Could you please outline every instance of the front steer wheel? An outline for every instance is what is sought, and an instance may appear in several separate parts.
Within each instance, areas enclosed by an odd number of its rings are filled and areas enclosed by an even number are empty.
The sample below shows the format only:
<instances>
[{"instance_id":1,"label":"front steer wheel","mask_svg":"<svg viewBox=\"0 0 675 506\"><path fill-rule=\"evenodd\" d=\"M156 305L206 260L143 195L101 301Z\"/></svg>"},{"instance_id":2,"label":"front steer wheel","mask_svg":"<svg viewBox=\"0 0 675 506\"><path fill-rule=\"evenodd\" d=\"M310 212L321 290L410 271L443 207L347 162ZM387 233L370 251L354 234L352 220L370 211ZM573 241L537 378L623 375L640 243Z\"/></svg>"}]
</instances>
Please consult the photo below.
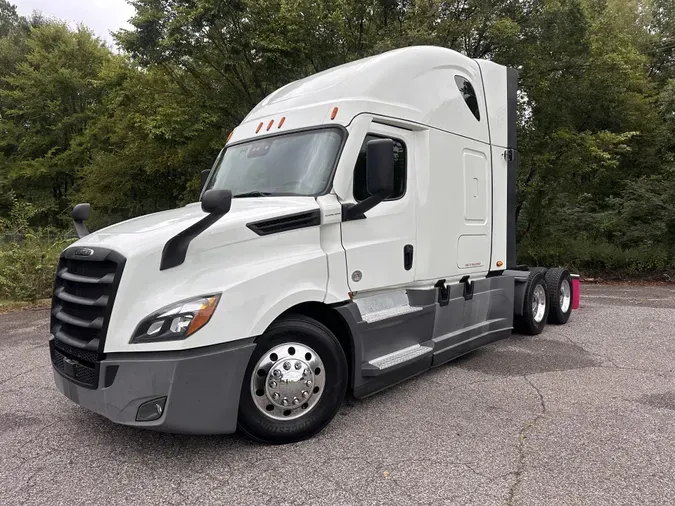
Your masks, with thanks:
<instances>
[{"instance_id":1,"label":"front steer wheel","mask_svg":"<svg viewBox=\"0 0 675 506\"><path fill-rule=\"evenodd\" d=\"M321 431L332 419L339 409L346 393L348 368L344 352L339 342L329 329L317 321L302 315L291 315L274 322L258 341L245 374L241 392L238 422L240 430L252 439L265 443L280 444L295 442L311 437Z\"/></svg>"}]
</instances>

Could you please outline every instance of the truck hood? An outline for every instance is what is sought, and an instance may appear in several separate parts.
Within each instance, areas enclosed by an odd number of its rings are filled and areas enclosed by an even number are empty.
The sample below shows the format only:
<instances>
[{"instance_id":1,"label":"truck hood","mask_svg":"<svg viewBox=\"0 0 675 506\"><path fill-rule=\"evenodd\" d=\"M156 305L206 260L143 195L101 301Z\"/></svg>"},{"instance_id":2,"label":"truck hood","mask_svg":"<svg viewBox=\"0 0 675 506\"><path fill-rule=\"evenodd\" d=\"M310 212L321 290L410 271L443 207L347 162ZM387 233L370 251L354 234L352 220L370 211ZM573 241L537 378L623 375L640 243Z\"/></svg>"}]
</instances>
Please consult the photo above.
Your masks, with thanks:
<instances>
[{"instance_id":1,"label":"truck hood","mask_svg":"<svg viewBox=\"0 0 675 506\"><path fill-rule=\"evenodd\" d=\"M145 255L161 250L169 239L208 215L201 208L200 203L193 203L182 208L146 215L119 223L92 233L77 241L74 246L104 247L118 252L128 258L141 255ZM319 209L315 197L257 197L255 198L234 198L230 211L194 240L190 247L204 250L246 240L254 239L258 237L255 233L246 227L248 223L295 213Z\"/></svg>"}]
</instances>

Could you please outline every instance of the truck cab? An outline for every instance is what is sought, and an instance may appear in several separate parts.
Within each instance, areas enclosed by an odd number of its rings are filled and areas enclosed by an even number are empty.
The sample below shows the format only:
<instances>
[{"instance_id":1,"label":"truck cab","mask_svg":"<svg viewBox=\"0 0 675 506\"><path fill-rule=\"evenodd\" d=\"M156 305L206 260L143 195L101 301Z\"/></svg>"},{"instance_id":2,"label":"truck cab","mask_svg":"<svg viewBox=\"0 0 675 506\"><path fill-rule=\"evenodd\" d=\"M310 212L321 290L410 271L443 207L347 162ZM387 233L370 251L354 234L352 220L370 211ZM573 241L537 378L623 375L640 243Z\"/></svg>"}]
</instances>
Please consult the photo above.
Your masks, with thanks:
<instances>
[{"instance_id":1,"label":"truck cab","mask_svg":"<svg viewBox=\"0 0 675 506\"><path fill-rule=\"evenodd\" d=\"M439 47L408 47L349 63L287 85L269 95L235 128L205 180L199 203L134 219L87 234L81 212L74 214L81 238L63 252L57 271L52 309L50 347L56 385L71 400L118 423L180 433L233 433L238 427L253 439L274 443L296 441L316 434L334 417L347 390L362 398L508 335L515 325L531 335L542 331L545 322L564 323L571 313L572 281L566 269L526 270L515 263L516 71Z\"/></svg>"}]
</instances>

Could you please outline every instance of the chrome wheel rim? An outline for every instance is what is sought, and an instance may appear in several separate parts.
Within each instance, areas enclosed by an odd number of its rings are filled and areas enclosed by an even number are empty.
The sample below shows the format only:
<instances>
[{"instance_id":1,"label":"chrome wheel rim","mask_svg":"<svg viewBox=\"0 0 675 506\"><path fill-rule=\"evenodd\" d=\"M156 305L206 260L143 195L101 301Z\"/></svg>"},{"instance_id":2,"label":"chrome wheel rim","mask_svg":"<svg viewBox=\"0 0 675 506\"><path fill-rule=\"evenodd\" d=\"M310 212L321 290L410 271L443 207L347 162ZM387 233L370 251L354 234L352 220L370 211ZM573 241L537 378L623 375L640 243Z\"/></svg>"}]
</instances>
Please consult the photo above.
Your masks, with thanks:
<instances>
[{"instance_id":1,"label":"chrome wheel rim","mask_svg":"<svg viewBox=\"0 0 675 506\"><path fill-rule=\"evenodd\" d=\"M532 302L532 312L535 323L539 323L543 320L546 308L546 293L544 288L541 284L537 284L534 290Z\"/></svg>"},{"instance_id":2,"label":"chrome wheel rim","mask_svg":"<svg viewBox=\"0 0 675 506\"><path fill-rule=\"evenodd\" d=\"M565 278L561 283L560 289L559 302L562 313L566 313L569 309L571 302L571 289L569 281Z\"/></svg>"},{"instance_id":3,"label":"chrome wheel rim","mask_svg":"<svg viewBox=\"0 0 675 506\"><path fill-rule=\"evenodd\" d=\"M310 412L318 402L323 393L325 382L325 374L324 365L318 354L308 346L297 343L286 343L272 348L261 357L252 373L250 387L251 395L257 408L268 418L276 420L291 420L299 418Z\"/></svg>"}]
</instances>

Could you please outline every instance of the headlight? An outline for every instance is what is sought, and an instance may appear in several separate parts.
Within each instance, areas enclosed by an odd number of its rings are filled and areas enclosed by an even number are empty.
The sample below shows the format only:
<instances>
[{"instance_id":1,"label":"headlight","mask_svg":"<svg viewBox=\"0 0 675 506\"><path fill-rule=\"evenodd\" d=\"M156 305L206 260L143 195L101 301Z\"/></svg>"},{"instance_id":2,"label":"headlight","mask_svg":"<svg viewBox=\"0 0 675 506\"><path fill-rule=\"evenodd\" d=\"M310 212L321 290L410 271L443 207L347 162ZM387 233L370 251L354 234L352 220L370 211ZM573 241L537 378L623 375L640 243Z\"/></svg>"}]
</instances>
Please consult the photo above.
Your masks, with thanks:
<instances>
[{"instance_id":1,"label":"headlight","mask_svg":"<svg viewBox=\"0 0 675 506\"><path fill-rule=\"evenodd\" d=\"M193 334L208 323L218 303L220 295L212 295L181 301L166 307L154 313L142 321L131 338L130 343L139 343L178 340L182 340Z\"/></svg>"}]
</instances>

